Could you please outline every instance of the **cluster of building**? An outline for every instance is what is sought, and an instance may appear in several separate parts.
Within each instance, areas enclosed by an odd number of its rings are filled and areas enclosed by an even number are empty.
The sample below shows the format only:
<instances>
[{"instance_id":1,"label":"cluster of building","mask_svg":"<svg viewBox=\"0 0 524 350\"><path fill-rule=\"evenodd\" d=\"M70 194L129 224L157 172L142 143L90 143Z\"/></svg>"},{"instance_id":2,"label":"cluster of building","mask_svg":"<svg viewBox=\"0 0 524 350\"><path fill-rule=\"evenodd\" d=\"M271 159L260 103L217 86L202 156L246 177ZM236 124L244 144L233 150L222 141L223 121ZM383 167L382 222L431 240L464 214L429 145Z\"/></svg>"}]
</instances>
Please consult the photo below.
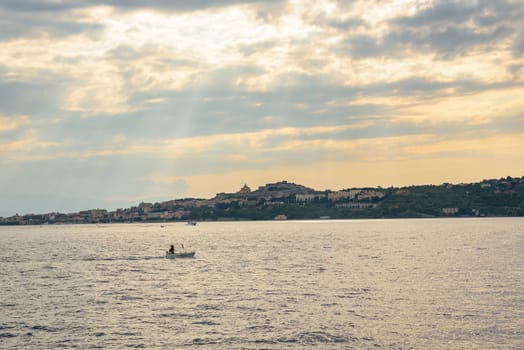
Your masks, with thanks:
<instances>
[{"instance_id":1,"label":"cluster of building","mask_svg":"<svg viewBox=\"0 0 524 350\"><path fill-rule=\"evenodd\" d=\"M466 205L461 208L448 205L456 201L457 196L467 197L469 193L477 196L477 202L485 200L484 208L498 205L497 210L493 211L494 215L522 215L524 206L524 178L508 178L485 180L476 184L446 184L383 189L381 187L373 188L348 189L337 191L319 191L300 185L284 181L263 185L254 190L245 184L239 191L232 193L219 193L211 199L199 199L191 198L172 200L159 203L141 203L137 206L111 211L100 209L87 210L69 214L57 213L17 215L5 218L0 217L0 224L56 224L69 223L73 224L92 223L164 221L183 221L195 219L195 213L200 213L198 217L204 220L212 218L207 213L243 208L256 209L277 207L285 205L304 207L318 205L331 208L366 209L383 208L388 205L383 199L391 197L397 203L402 203L402 198L406 198L407 204L411 198L429 197L433 202L439 198L432 195L430 190L439 187L440 199L445 198L442 207L437 209L440 213L430 212L434 216L481 216L485 215L477 208ZM287 218L281 213L273 218L282 220ZM498 204L494 204L486 198L498 198ZM411 205L407 210L418 210ZM455 193L448 197L444 193ZM398 204L389 205L394 209ZM215 220L221 219L214 216Z\"/></svg>"},{"instance_id":2,"label":"cluster of building","mask_svg":"<svg viewBox=\"0 0 524 350\"><path fill-rule=\"evenodd\" d=\"M245 184L239 191L232 193L219 193L212 199L197 199L193 198L173 200L159 203L141 203L137 206L129 208L110 211L103 209L92 209L69 214L57 213L17 215L5 218L0 218L0 223L7 224L74 224L112 222L177 221L183 221L191 219L192 210L201 207L216 207L234 204L241 207L274 206L292 203L297 205L306 206L319 201L328 201L335 202L335 206L353 208L368 208L377 206L376 201L385 196L385 192L371 189L357 189L337 191L316 191L310 188L285 181L260 186L257 190L253 191ZM285 219L283 215L276 219Z\"/></svg>"}]
</instances>

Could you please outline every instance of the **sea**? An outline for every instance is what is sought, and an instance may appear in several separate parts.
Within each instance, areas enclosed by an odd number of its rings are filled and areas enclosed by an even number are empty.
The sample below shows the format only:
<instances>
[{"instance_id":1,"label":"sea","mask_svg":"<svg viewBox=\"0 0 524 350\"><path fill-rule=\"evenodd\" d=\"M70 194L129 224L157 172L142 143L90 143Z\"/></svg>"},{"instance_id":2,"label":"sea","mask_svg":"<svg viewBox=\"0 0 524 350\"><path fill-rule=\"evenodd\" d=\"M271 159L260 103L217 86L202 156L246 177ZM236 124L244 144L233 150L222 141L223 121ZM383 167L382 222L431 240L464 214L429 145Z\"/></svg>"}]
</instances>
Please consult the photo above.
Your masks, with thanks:
<instances>
[{"instance_id":1,"label":"sea","mask_svg":"<svg viewBox=\"0 0 524 350\"><path fill-rule=\"evenodd\" d=\"M524 349L524 218L450 218L446 219L412 219L237 222L199 222L195 227L182 223L15 226L0 226L0 349L382 349ZM172 243L177 251L197 251L192 259L165 259L165 252Z\"/></svg>"}]
</instances>

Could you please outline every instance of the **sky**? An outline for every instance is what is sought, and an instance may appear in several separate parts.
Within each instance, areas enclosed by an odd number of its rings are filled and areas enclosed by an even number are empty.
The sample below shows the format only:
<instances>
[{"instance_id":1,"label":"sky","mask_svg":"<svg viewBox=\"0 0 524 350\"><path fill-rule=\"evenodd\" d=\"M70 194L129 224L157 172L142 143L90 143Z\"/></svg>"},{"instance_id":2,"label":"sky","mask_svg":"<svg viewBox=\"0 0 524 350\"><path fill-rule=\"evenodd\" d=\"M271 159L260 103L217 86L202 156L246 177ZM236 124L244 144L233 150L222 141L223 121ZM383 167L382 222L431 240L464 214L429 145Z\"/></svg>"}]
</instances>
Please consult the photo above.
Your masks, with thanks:
<instances>
[{"instance_id":1,"label":"sky","mask_svg":"<svg viewBox=\"0 0 524 350\"><path fill-rule=\"evenodd\" d=\"M254 189L267 183L285 180L321 190L339 190L353 187L476 182L485 179L524 175L524 4L523 0L370 0L362 1L286 0L204 0L182 1L154 0L0 0L0 215L77 211L94 208L113 209L186 197L210 198L219 192L235 192L245 184Z\"/></svg>"}]
</instances>

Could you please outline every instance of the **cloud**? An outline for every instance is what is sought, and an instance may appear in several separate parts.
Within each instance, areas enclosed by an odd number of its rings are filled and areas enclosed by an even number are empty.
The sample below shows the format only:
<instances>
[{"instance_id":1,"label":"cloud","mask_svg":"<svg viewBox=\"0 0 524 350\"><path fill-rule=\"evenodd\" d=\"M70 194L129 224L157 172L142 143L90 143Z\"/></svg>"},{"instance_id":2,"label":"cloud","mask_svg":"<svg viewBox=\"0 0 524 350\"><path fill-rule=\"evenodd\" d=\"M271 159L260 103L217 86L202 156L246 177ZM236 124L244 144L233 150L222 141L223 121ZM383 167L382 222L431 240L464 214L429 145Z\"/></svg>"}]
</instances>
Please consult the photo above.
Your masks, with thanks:
<instances>
[{"instance_id":1,"label":"cloud","mask_svg":"<svg viewBox=\"0 0 524 350\"><path fill-rule=\"evenodd\" d=\"M230 7L235 5L250 6L257 9L260 15L267 17L270 12L278 13L279 9L286 3L280 0L227 0L211 1L207 0L185 1L176 1L158 0L154 1L136 0L129 1L95 0L56 1L46 0L5 0L0 3L0 16L3 29L0 33L0 40L12 40L28 36L57 37L85 34L99 38L103 35L103 31L107 29L106 23L100 23L98 12L129 13L143 11L180 14L197 11L210 10Z\"/></svg>"},{"instance_id":2,"label":"cloud","mask_svg":"<svg viewBox=\"0 0 524 350\"><path fill-rule=\"evenodd\" d=\"M0 133L3 132L16 130L22 126L30 124L30 120L29 116L25 115L15 116L1 116L0 114Z\"/></svg>"},{"instance_id":3,"label":"cloud","mask_svg":"<svg viewBox=\"0 0 524 350\"><path fill-rule=\"evenodd\" d=\"M378 36L369 22L364 26L340 28L350 57L333 54L339 38L317 23L320 15L324 22L352 20L354 14L344 17L319 7L313 9L295 4L286 6L286 16L272 22L258 21L255 9L226 7L210 12L200 12L195 14L134 12L116 13L106 9L58 7L64 10L77 9L85 21L94 20L105 28L104 34L95 39L84 36L53 41L40 39L22 40L3 45L4 58L0 58L12 79L25 82L46 77L63 83L60 109L84 116L125 114L152 109L151 101L171 106L181 91L191 91L205 96L218 85L222 90L222 96L214 100L227 99L226 93L243 94L255 100L257 92L280 97L289 106L315 100L326 104L328 93L350 99L355 95L369 92L373 82L391 87L397 82L395 89L406 94L412 91L404 83L416 75L438 88L439 84L453 85L456 79L484 79L488 75L501 78L495 55L462 56L479 46L488 51L489 46L512 37L508 26L483 28L450 24L443 25L437 30L426 30L418 16L427 17L430 13L424 8L413 15L394 19L390 13L405 14L407 10L402 8L383 13L382 24L391 30ZM454 4L436 8L436 17L428 21L443 21L450 12L448 7L462 6L457 16L472 16L480 8ZM277 115L283 111L267 110L264 114ZM317 104L317 112L330 111ZM288 106L284 112L288 114L293 111ZM17 60L23 51L25 59ZM438 51L440 59L431 56ZM231 30L231 23L240 30ZM312 39L316 46L311 50Z\"/></svg>"},{"instance_id":4,"label":"cloud","mask_svg":"<svg viewBox=\"0 0 524 350\"><path fill-rule=\"evenodd\" d=\"M522 57L524 54L524 33L522 32L520 32L516 37L516 38L513 45L513 54L518 58L522 58Z\"/></svg>"},{"instance_id":5,"label":"cloud","mask_svg":"<svg viewBox=\"0 0 524 350\"><path fill-rule=\"evenodd\" d=\"M352 131L370 127L373 123L367 122L359 124L336 126L323 126L307 128L292 128L270 129L253 132L219 134L171 139L149 140L138 142L120 134L114 135L110 139L103 142L104 146L100 146L96 143L77 142L76 149L72 147L73 140L68 140L61 143L52 143L39 141L34 130L31 131L30 136L4 146L4 150L8 150L13 154L18 153L18 158L28 158L33 146L37 148L56 147L64 146L60 149L55 149L47 155L43 153L39 154L39 159L59 159L63 158L82 159L131 155L140 155L152 158L174 159L179 158L204 157L208 159L215 157L228 157L232 155L229 159L234 159L239 151L256 154L271 152L288 149L288 140L306 140L331 138Z\"/></svg>"},{"instance_id":6,"label":"cloud","mask_svg":"<svg viewBox=\"0 0 524 350\"><path fill-rule=\"evenodd\" d=\"M27 37L53 37L72 36L82 34L96 36L100 35L104 29L104 26L85 17L81 12L73 11L74 7L68 5L74 3L70 1L62 2L40 1L11 1L7 0L0 3L0 16L3 29L0 33L0 41L7 41Z\"/></svg>"},{"instance_id":7,"label":"cloud","mask_svg":"<svg viewBox=\"0 0 524 350\"><path fill-rule=\"evenodd\" d=\"M7 158L17 158L16 154L32 154L33 152L37 152L41 150L60 146L60 142L48 141L44 141L40 140L35 129L30 129L23 137L10 141L0 142L0 155ZM33 158L31 155L29 158Z\"/></svg>"},{"instance_id":8,"label":"cloud","mask_svg":"<svg viewBox=\"0 0 524 350\"><path fill-rule=\"evenodd\" d=\"M370 57L374 57L395 56L401 58L411 55L415 52L419 54L435 53L440 57L446 59L450 59L454 58L458 55L467 53L478 47L489 47L501 40L512 37L513 30L505 26L487 29L449 24L439 28L430 28L426 30L405 28L395 29L384 36L380 37L365 34L350 36L347 41L352 58L360 59Z\"/></svg>"},{"instance_id":9,"label":"cloud","mask_svg":"<svg viewBox=\"0 0 524 350\"><path fill-rule=\"evenodd\" d=\"M0 7L10 11L21 12L56 12L69 11L94 6L108 6L124 10L135 10L152 9L170 11L190 11L243 4L255 4L263 2L268 3L281 3L281 0L194 0L189 2L183 1L155 0L131 0L127 1L107 0L84 0L70 1L30 0L18 1L20 0L3 0Z\"/></svg>"},{"instance_id":10,"label":"cloud","mask_svg":"<svg viewBox=\"0 0 524 350\"><path fill-rule=\"evenodd\" d=\"M473 1L450 1L444 0L442 1L434 1L421 9L412 15L398 17L393 21L399 24L415 27L432 26L436 24L455 22L465 22L479 12L479 2Z\"/></svg>"},{"instance_id":11,"label":"cloud","mask_svg":"<svg viewBox=\"0 0 524 350\"><path fill-rule=\"evenodd\" d=\"M521 14L524 9L521 3L509 0L500 0L496 1L482 0L465 1L449 0L439 0L429 2L414 13L409 15L399 16L392 21L396 24L411 27L428 27L446 25L452 23L457 23L468 24L468 22L473 21L475 25L484 27L511 22L518 22L522 20Z\"/></svg>"},{"instance_id":12,"label":"cloud","mask_svg":"<svg viewBox=\"0 0 524 350\"><path fill-rule=\"evenodd\" d=\"M212 135L187 138L161 140L161 141L139 145L129 145L128 149L133 153L146 153L154 157L171 158L176 158L205 157L205 159L210 159L216 157L225 157L233 160L244 158L237 156L239 152L252 155L285 150L290 148L287 144L290 140L295 140L317 138L324 138L339 133L343 133L355 129L368 127L371 124L367 122L361 125L352 125L328 127L328 126L308 128L287 128L230 134L216 134ZM255 159L253 156L248 158Z\"/></svg>"},{"instance_id":13,"label":"cloud","mask_svg":"<svg viewBox=\"0 0 524 350\"><path fill-rule=\"evenodd\" d=\"M139 92L181 90L190 87L197 88L207 83L216 70L227 70L232 63L236 65L241 57L233 47L260 39L249 30L252 25L259 25L253 10L244 11L226 8L217 12L201 13L191 16L181 14L149 13L114 13L106 9L85 9L78 12L82 20L102 26L105 30L95 37L84 34L51 38L44 36L21 37L17 40L0 43L0 65L4 66L10 80L22 83L37 81L61 81L64 86L61 108L84 115L107 114L120 114L145 108L143 101L133 105L129 98ZM269 32L264 36L270 36L275 29L268 27ZM216 23L213 29L208 26L209 21ZM256 65L249 64L256 70ZM289 24L287 30L292 28Z\"/></svg>"},{"instance_id":14,"label":"cloud","mask_svg":"<svg viewBox=\"0 0 524 350\"><path fill-rule=\"evenodd\" d=\"M515 36L515 29L523 25L524 7L517 2L507 1L429 1L415 4L408 2L402 4L392 2L375 4L371 3L364 12L364 4L357 2L348 7L347 11L329 19L323 18L320 24L333 23L348 23L348 25L331 25L339 35L344 37L339 49L346 52L354 59L363 59L371 57L395 57L399 59L424 54L435 54L438 58L450 60L460 55L469 54L476 51L507 50L509 44ZM356 14L373 14L359 17L352 14L357 10ZM369 10L375 6L379 7L376 13ZM518 51L518 41L516 39L514 52Z\"/></svg>"},{"instance_id":15,"label":"cloud","mask_svg":"<svg viewBox=\"0 0 524 350\"><path fill-rule=\"evenodd\" d=\"M55 112L60 100L62 92L63 84L60 82L45 83L41 81L34 81L24 82L12 81L4 76L0 80L0 115L26 115L33 119L37 119L44 115Z\"/></svg>"},{"instance_id":16,"label":"cloud","mask_svg":"<svg viewBox=\"0 0 524 350\"><path fill-rule=\"evenodd\" d=\"M405 151L410 154L419 154L426 157L435 154L458 154L462 155L466 154L473 154L477 156L496 155L504 157L512 153L515 148L520 149L524 146L524 133L518 132L509 134L498 134L481 137L480 136L466 137L456 139L436 140L423 144L412 145L405 147Z\"/></svg>"},{"instance_id":17,"label":"cloud","mask_svg":"<svg viewBox=\"0 0 524 350\"><path fill-rule=\"evenodd\" d=\"M468 143L451 143L451 146L440 149L433 149L436 147L445 146L447 142L438 143L438 138L419 138L415 144L410 146L412 140L406 139L402 142L402 151L408 154L423 144L428 146L423 154L412 154L408 157L396 156L388 159L388 152L379 160L369 156L375 148L367 152L368 156L360 159L312 159L307 162L295 162L262 169L236 168L232 167L221 171L206 172L186 175L183 179L188 183L187 196L210 198L217 192L237 192L246 181L251 188L273 182L286 180L302 184L318 189L330 189L335 190L363 186L405 186L417 184L439 184L447 182L457 183L480 181L479 174L488 178L500 177L502 173L521 177L519 170L515 171L513 164L524 161L522 154L510 153L506 152L516 140L516 146L521 145L522 134L516 134L499 141L495 138L468 139ZM177 181L178 177L165 177L164 181ZM496 146L503 144L504 148L499 151ZM221 183L220 188L216 187L215 183ZM485 145L475 148L479 143ZM395 156L395 150L390 153Z\"/></svg>"},{"instance_id":18,"label":"cloud","mask_svg":"<svg viewBox=\"0 0 524 350\"><path fill-rule=\"evenodd\" d=\"M523 27L524 4L510 0L422 1L365 0L345 1L197 1L191 2L131 0L23 1L0 1L0 20L5 30L0 33L0 141L2 167L27 173L46 166L47 175L38 186L59 191L60 182L68 183L64 193L82 197L79 188L97 188L101 198L138 198L170 191L179 193L185 187L151 180L167 178L186 182L188 194L215 175L238 189L240 182L227 180L225 174L260 179L260 183L297 177L313 184L316 175L349 186L353 179L380 179L373 171L396 172L412 180L407 171L392 168L396 164L434 168L429 162L452 166L457 158L481 172L481 156L513 158L515 169L522 169L518 151L507 147L522 134L524 39L517 29ZM18 178L14 170L8 178L3 171L2 185ZM434 175L422 169L413 172L432 180ZM19 176L19 195L29 184ZM488 152L488 144L501 148L501 152ZM68 178L53 182L59 172ZM382 178L405 180L385 173ZM500 169L510 169L508 160Z\"/></svg>"},{"instance_id":19,"label":"cloud","mask_svg":"<svg viewBox=\"0 0 524 350\"><path fill-rule=\"evenodd\" d=\"M408 104L401 108L397 116L393 119L399 121L418 123L462 125L488 124L492 123L497 119L513 117L514 112L524 110L524 102L521 97L524 93L524 87L516 87L507 89L499 89L491 91L483 91L471 94L449 96L445 99L437 100L423 104Z\"/></svg>"}]
</instances>

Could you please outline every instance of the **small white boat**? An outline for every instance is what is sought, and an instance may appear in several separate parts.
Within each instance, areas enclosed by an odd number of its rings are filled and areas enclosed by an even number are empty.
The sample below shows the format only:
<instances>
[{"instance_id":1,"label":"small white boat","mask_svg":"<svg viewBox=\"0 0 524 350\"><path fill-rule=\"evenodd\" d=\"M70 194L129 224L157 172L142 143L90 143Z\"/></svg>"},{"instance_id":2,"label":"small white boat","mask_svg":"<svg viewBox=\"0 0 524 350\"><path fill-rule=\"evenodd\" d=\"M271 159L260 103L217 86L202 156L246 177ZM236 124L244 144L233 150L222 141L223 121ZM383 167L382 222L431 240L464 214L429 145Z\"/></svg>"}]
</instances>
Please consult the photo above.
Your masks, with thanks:
<instances>
[{"instance_id":1,"label":"small white boat","mask_svg":"<svg viewBox=\"0 0 524 350\"><path fill-rule=\"evenodd\" d=\"M186 224L187 225L195 226L197 223L197 222L193 220L189 220Z\"/></svg>"},{"instance_id":2,"label":"small white boat","mask_svg":"<svg viewBox=\"0 0 524 350\"><path fill-rule=\"evenodd\" d=\"M166 258L169 259L188 258L192 258L195 256L196 252L195 251L191 251L189 252L176 252L174 253L166 252Z\"/></svg>"}]
</instances>

